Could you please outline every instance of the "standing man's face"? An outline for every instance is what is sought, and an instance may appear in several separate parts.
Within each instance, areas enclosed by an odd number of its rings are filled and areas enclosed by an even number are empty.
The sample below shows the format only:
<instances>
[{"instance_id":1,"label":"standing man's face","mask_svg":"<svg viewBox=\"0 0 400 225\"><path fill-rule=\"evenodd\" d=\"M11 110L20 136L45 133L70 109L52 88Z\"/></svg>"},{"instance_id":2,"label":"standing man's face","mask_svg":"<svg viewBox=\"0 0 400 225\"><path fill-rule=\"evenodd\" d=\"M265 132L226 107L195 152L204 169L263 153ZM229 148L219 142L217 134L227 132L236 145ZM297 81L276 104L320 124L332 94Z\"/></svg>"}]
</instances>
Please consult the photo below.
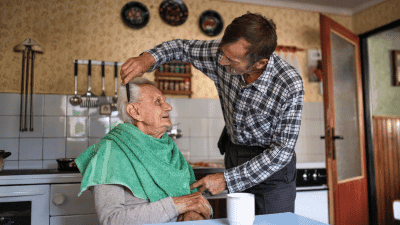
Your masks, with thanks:
<instances>
[{"instance_id":1,"label":"standing man's face","mask_svg":"<svg viewBox=\"0 0 400 225\"><path fill-rule=\"evenodd\" d=\"M251 67L249 66L249 62L246 58L245 55L250 45L243 37L236 42L235 43L226 45L221 48L221 50L224 54L223 58L221 60L220 64L224 66L231 75L235 75L246 74L251 72Z\"/></svg>"}]
</instances>

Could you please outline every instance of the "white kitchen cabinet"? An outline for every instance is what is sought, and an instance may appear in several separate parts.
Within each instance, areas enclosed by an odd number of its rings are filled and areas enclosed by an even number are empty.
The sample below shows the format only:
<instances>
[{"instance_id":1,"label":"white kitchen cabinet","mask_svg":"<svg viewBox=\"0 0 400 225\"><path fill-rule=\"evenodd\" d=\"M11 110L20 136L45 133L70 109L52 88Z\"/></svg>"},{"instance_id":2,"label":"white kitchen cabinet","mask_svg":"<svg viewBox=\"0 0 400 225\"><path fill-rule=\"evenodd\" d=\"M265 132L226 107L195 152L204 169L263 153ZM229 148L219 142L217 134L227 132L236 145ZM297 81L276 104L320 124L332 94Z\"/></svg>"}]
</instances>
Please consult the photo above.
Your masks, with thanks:
<instances>
[{"instance_id":1,"label":"white kitchen cabinet","mask_svg":"<svg viewBox=\"0 0 400 225\"><path fill-rule=\"evenodd\" d=\"M50 225L67 225L71 224L78 225L97 225L98 223L97 217L96 215L93 197L90 191L84 191L78 198L78 194L80 190L80 183L72 183L68 184L52 184L50 188Z\"/></svg>"},{"instance_id":2,"label":"white kitchen cabinet","mask_svg":"<svg viewBox=\"0 0 400 225\"><path fill-rule=\"evenodd\" d=\"M310 190L306 191L298 191L295 202L295 214L302 216L321 222L325 223L329 223L328 210L328 190Z\"/></svg>"},{"instance_id":3,"label":"white kitchen cabinet","mask_svg":"<svg viewBox=\"0 0 400 225\"><path fill-rule=\"evenodd\" d=\"M90 214L88 215L80 215L66 216L62 216L50 217L50 225L93 225L97 225L99 224L98 221L96 214Z\"/></svg>"}]
</instances>

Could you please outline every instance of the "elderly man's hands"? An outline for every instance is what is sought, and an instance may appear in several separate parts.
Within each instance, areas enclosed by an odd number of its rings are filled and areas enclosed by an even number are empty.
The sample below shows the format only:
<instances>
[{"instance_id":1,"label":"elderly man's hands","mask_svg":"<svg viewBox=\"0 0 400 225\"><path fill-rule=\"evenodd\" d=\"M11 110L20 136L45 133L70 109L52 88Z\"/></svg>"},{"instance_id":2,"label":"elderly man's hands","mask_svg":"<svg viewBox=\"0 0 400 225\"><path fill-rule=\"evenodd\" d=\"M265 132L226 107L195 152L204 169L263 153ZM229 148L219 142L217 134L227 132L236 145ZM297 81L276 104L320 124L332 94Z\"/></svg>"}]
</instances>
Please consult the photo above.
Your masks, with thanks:
<instances>
[{"instance_id":1,"label":"elderly man's hands","mask_svg":"<svg viewBox=\"0 0 400 225\"><path fill-rule=\"evenodd\" d=\"M200 220L204 220L205 218L200 214L193 211L189 211L187 212L179 215L177 220L178 222L181 221L187 221Z\"/></svg>"},{"instance_id":2,"label":"elderly man's hands","mask_svg":"<svg viewBox=\"0 0 400 225\"><path fill-rule=\"evenodd\" d=\"M147 71L148 71L155 62L155 61L154 57L150 54L146 52L145 52L141 55L142 56L129 58L122 66L121 69L121 74L122 84L126 84L127 83L132 79L136 77L141 77Z\"/></svg>"},{"instance_id":3,"label":"elderly man's hands","mask_svg":"<svg viewBox=\"0 0 400 225\"><path fill-rule=\"evenodd\" d=\"M191 194L178 197L174 197L172 198L176 206L179 213L179 214L183 214L187 212L192 211L203 216L205 219L209 219L211 214L211 207L209 203L205 197L200 192L196 192ZM191 215L192 217L195 215Z\"/></svg>"},{"instance_id":4,"label":"elderly man's hands","mask_svg":"<svg viewBox=\"0 0 400 225\"><path fill-rule=\"evenodd\" d=\"M202 193L202 192L207 191L211 193L212 195L216 195L222 193L227 187L225 179L223 173L218 173L214 174L208 175L207 176L194 183L190 186L191 189L198 188L198 191Z\"/></svg>"}]
</instances>

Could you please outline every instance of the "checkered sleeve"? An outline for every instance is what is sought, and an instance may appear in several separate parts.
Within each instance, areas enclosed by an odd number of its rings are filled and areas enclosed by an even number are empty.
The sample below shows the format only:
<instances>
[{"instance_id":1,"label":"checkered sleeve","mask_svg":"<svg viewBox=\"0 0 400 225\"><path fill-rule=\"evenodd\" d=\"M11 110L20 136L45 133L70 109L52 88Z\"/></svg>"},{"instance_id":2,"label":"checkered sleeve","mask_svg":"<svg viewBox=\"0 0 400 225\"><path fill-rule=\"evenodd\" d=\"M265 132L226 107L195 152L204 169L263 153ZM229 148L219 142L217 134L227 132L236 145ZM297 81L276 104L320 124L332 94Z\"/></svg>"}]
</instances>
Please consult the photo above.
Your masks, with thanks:
<instances>
[{"instance_id":1,"label":"checkered sleeve","mask_svg":"<svg viewBox=\"0 0 400 225\"><path fill-rule=\"evenodd\" d=\"M287 100L282 105L283 112L279 123L276 128L271 141L270 148L266 149L263 153L255 157L249 161L236 167L226 170L224 174L228 189L231 193L245 190L262 182L281 169L290 162L294 154L294 150L300 129L301 121L301 114L303 105L304 91L302 80L298 79L297 81L292 81L292 92L287 94Z\"/></svg>"},{"instance_id":2,"label":"checkered sleeve","mask_svg":"<svg viewBox=\"0 0 400 225\"><path fill-rule=\"evenodd\" d=\"M216 59L220 41L219 39L207 41L197 40L190 40L177 39L165 42L164 42L157 46L152 49L146 51L154 57L156 62L153 66L148 72L150 72L154 70L161 65L173 61L178 61L187 62L193 65L197 69L201 71L212 79L214 79L216 75L215 68Z\"/></svg>"}]
</instances>

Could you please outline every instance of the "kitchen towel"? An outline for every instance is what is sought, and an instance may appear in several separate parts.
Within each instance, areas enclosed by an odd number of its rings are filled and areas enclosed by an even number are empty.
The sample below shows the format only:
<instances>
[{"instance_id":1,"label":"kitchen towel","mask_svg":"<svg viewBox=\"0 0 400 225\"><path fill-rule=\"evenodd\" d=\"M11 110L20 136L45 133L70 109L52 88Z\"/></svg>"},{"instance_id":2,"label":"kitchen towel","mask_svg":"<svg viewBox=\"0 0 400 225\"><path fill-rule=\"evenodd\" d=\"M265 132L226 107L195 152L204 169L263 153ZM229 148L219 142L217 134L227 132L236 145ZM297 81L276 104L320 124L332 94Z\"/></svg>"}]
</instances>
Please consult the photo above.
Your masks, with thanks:
<instances>
[{"instance_id":1,"label":"kitchen towel","mask_svg":"<svg viewBox=\"0 0 400 225\"><path fill-rule=\"evenodd\" d=\"M142 132L135 126L128 123L123 123L118 125L96 144L92 145L81 154L75 161L80 171L83 175L80 194L90 186L102 184L118 184L123 185L130 189L135 196L153 202L170 196L175 197L189 194L197 191L196 189L190 190L190 184L195 181L194 173L188 162L186 161L174 142L166 133L159 139L153 137Z\"/></svg>"}]
</instances>

